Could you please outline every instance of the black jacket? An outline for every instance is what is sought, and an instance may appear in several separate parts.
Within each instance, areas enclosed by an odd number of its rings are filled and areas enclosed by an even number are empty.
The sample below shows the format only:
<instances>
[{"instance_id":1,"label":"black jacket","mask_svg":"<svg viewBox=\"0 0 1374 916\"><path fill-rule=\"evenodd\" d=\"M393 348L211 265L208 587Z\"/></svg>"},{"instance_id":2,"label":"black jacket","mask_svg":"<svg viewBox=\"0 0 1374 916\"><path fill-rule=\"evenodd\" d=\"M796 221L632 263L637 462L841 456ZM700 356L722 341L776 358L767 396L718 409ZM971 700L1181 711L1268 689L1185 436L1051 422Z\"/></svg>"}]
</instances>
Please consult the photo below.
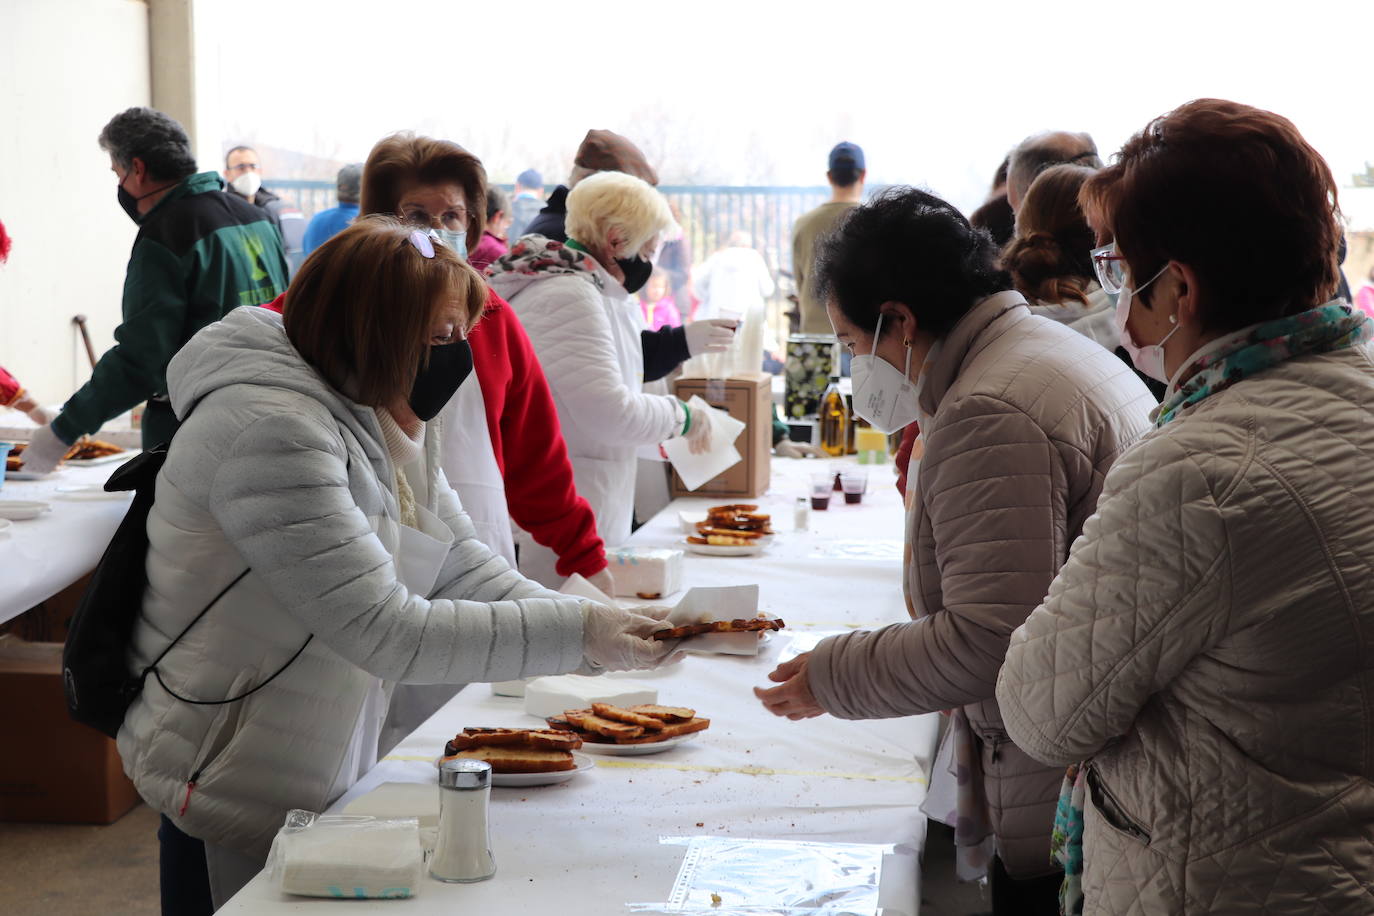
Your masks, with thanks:
<instances>
[{"instance_id":1,"label":"black jacket","mask_svg":"<svg viewBox=\"0 0 1374 916\"><path fill-rule=\"evenodd\" d=\"M641 340L644 368L644 381L649 382L663 378L689 358L685 327L665 327L657 331L641 330ZM524 235L536 234L561 242L567 242L565 225L566 215L566 199L570 189L560 184L550 195L545 206L525 228Z\"/></svg>"}]
</instances>

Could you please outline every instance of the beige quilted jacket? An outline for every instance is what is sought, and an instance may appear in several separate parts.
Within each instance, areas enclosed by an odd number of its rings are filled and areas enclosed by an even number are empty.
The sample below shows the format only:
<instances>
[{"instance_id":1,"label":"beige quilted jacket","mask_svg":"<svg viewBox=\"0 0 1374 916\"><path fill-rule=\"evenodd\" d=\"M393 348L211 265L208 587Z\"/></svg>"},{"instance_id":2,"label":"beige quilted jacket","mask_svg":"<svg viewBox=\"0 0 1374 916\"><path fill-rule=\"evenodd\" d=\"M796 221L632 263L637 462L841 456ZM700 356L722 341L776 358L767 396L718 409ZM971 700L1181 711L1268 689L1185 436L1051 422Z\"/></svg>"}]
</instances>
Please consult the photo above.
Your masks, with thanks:
<instances>
[{"instance_id":1,"label":"beige quilted jacket","mask_svg":"<svg viewBox=\"0 0 1374 916\"><path fill-rule=\"evenodd\" d=\"M984 783L999 854L1012 877L1033 877L1054 871L1048 851L1054 806L1064 770L1030 760L1008 740L994 697L995 679L1011 633L1039 603L1096 503L1106 472L1121 452L1148 429L1148 412L1155 402L1127 366L1110 351L1059 323L1032 315L1017 292L1002 292L981 302L947 335L922 386L922 409L932 418L923 432L924 450L907 539L912 551L907 586L915 621L828 639L816 647L808 666L810 686L819 703L834 716L853 719L902 716L963 707L979 740Z\"/></svg>"},{"instance_id":2,"label":"beige quilted jacket","mask_svg":"<svg viewBox=\"0 0 1374 916\"><path fill-rule=\"evenodd\" d=\"M1113 467L1099 507L1043 603L1013 636L996 692L1011 736L1036 758L1056 765L1091 757L1084 847L1087 914L1221 913L1374 914L1374 564L1374 350L1367 346L1296 358L1210 396L1148 436Z\"/></svg>"}]
</instances>

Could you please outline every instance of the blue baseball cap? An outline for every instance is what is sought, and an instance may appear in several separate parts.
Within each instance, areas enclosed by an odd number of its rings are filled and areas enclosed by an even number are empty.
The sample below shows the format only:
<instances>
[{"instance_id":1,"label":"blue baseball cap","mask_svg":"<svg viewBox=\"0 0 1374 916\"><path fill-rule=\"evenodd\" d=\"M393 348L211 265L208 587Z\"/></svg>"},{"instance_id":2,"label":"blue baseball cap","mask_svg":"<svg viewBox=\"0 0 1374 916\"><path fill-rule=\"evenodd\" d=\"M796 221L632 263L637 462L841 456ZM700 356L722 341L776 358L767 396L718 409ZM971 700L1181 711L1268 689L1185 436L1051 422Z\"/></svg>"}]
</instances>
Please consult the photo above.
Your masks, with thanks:
<instances>
[{"instance_id":1,"label":"blue baseball cap","mask_svg":"<svg viewBox=\"0 0 1374 916\"><path fill-rule=\"evenodd\" d=\"M836 144L829 153L828 168L834 170L841 168L852 168L858 170L866 169L863 150L857 145L847 141Z\"/></svg>"},{"instance_id":2,"label":"blue baseball cap","mask_svg":"<svg viewBox=\"0 0 1374 916\"><path fill-rule=\"evenodd\" d=\"M543 180L541 174L537 171L533 169L527 169L519 174L516 179L517 183L526 188L539 188L543 186Z\"/></svg>"}]
</instances>

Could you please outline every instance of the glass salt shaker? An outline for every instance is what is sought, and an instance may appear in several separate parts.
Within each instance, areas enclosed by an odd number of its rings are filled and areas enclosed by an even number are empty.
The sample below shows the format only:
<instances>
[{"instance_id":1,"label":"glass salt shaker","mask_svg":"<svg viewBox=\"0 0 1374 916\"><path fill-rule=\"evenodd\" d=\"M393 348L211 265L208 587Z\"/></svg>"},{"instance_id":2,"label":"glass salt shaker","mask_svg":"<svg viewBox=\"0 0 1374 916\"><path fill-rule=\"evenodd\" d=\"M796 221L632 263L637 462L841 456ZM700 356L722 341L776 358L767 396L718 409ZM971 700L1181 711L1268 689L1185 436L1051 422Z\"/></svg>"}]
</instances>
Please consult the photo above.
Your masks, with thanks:
<instances>
[{"instance_id":1,"label":"glass salt shaker","mask_svg":"<svg viewBox=\"0 0 1374 916\"><path fill-rule=\"evenodd\" d=\"M472 759L458 758L443 761L439 771L440 809L437 843L430 865L430 876L444 882L473 883L491 878L497 869L490 848L488 815L492 768L488 762Z\"/></svg>"},{"instance_id":2,"label":"glass salt shaker","mask_svg":"<svg viewBox=\"0 0 1374 916\"><path fill-rule=\"evenodd\" d=\"M810 515L810 506L807 497L797 497L794 507L794 530L801 531L805 531L809 527Z\"/></svg>"}]
</instances>

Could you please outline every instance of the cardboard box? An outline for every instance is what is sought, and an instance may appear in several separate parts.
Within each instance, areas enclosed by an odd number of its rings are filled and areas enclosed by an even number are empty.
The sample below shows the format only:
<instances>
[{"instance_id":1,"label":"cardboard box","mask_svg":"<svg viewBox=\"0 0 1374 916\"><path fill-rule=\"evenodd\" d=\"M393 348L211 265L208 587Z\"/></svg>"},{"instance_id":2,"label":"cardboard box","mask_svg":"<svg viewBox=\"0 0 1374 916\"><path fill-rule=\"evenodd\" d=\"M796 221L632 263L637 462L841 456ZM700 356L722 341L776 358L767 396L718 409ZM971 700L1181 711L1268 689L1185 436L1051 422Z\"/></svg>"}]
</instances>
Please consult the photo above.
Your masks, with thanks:
<instances>
[{"instance_id":1,"label":"cardboard box","mask_svg":"<svg viewBox=\"0 0 1374 916\"><path fill-rule=\"evenodd\" d=\"M114 740L69 719L62 687L60 643L29 643L7 638L0 641L0 709L4 710L5 753L0 755L0 821L32 821L61 823L109 824L138 804L139 797L132 783L125 777Z\"/></svg>"},{"instance_id":2,"label":"cardboard box","mask_svg":"<svg viewBox=\"0 0 1374 916\"><path fill-rule=\"evenodd\" d=\"M675 382L675 395L686 402L695 394L712 406L722 409L746 425L735 444L742 457L741 461L695 490L687 490L676 472L672 473L671 492L674 498L686 496L707 497L752 498L768 491L771 470L772 426L771 376L763 373L746 373L724 379L680 378Z\"/></svg>"}]
</instances>

